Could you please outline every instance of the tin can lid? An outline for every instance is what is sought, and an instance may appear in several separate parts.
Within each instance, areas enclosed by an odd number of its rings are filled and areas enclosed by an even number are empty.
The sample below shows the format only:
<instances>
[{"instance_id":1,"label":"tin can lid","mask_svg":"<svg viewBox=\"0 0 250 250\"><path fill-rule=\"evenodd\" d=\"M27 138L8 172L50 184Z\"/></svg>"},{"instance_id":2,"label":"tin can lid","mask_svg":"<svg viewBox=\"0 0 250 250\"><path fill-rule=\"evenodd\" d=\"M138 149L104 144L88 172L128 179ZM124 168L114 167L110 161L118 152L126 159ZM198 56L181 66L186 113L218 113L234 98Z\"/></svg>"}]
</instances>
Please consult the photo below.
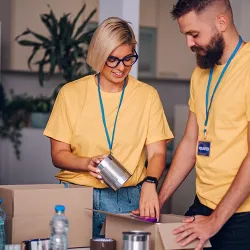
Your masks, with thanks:
<instances>
[{"instance_id":1,"label":"tin can lid","mask_svg":"<svg viewBox=\"0 0 250 250\"><path fill-rule=\"evenodd\" d=\"M124 235L150 235L151 233L150 232L140 231L135 230L131 231L123 232Z\"/></svg>"}]
</instances>

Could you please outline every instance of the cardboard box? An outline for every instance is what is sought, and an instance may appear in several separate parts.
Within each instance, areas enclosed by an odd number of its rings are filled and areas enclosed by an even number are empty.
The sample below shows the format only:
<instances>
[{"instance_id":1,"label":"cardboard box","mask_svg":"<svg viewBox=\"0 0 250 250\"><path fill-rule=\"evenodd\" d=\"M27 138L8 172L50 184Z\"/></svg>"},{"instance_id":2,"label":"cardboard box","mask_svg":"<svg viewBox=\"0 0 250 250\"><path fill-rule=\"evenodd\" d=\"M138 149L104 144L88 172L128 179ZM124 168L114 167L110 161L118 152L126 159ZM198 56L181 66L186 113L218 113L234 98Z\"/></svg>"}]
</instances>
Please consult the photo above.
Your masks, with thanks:
<instances>
[{"instance_id":1,"label":"cardboard box","mask_svg":"<svg viewBox=\"0 0 250 250\"><path fill-rule=\"evenodd\" d=\"M24 240L39 238L49 238L50 234L50 228L49 224L54 214L54 209L55 205L60 204L65 206L65 214L69 221L69 232L68 230L69 247L84 247L90 245L90 239L92 236L92 213L87 213L86 208L93 208L93 188L83 187L74 185L70 185L69 188L64 188L64 185L60 184L50 184L48 185L8 185L0 186L0 196L3 200L3 209L5 210L7 217L5 225L7 240L7 244L19 244Z\"/></svg>"},{"instance_id":2,"label":"cardboard box","mask_svg":"<svg viewBox=\"0 0 250 250\"><path fill-rule=\"evenodd\" d=\"M162 214L160 219L160 223L155 223L145 222L135 218L129 214L114 214L101 211L97 211L106 214L105 231L105 237L115 239L117 242L117 249L122 249L123 245L123 232L135 230L150 232L150 250L167 250L194 249L198 244L198 240L191 243L185 247L181 247L175 240L176 236L172 234L173 230L183 225L182 221L184 218L184 216L175 215L171 214ZM211 247L209 240L204 247Z\"/></svg>"}]
</instances>

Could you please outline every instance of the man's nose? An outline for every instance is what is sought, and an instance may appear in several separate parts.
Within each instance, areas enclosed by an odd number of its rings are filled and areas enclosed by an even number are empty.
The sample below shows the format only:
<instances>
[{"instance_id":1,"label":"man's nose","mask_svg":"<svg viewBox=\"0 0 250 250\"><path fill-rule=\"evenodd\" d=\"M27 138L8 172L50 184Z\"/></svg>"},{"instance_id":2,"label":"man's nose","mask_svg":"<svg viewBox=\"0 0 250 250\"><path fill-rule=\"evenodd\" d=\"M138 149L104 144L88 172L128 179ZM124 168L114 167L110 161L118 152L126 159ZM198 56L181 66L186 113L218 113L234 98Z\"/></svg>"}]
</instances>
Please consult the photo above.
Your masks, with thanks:
<instances>
[{"instance_id":1,"label":"man's nose","mask_svg":"<svg viewBox=\"0 0 250 250\"><path fill-rule=\"evenodd\" d=\"M187 36L186 39L186 44L188 48L190 48L194 46L195 44L194 40L193 40L192 36Z\"/></svg>"}]
</instances>

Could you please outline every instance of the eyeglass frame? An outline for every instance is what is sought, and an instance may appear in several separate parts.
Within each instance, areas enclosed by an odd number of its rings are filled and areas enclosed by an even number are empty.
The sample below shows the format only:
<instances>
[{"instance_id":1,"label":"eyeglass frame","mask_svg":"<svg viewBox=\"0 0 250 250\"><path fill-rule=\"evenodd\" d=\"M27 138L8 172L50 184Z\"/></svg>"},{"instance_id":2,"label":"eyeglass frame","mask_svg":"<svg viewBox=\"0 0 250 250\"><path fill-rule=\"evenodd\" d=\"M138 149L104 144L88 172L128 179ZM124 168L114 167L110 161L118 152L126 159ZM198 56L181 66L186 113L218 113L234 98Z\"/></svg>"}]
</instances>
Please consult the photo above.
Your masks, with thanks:
<instances>
[{"instance_id":1,"label":"eyeglass frame","mask_svg":"<svg viewBox=\"0 0 250 250\"><path fill-rule=\"evenodd\" d=\"M132 55L128 55L124 57L121 59L120 59L117 57L113 56L109 56L106 61L105 64L107 66L110 68L116 68L120 63L121 61L125 67L130 67L135 64L135 63L138 59L139 56L138 55L135 49L133 49L133 52L136 53ZM115 59L119 61L117 63L116 66L112 67L107 64L107 61L109 57L115 58ZM124 62L124 60L128 57L134 57L136 58L134 62L129 66L125 65Z\"/></svg>"}]
</instances>

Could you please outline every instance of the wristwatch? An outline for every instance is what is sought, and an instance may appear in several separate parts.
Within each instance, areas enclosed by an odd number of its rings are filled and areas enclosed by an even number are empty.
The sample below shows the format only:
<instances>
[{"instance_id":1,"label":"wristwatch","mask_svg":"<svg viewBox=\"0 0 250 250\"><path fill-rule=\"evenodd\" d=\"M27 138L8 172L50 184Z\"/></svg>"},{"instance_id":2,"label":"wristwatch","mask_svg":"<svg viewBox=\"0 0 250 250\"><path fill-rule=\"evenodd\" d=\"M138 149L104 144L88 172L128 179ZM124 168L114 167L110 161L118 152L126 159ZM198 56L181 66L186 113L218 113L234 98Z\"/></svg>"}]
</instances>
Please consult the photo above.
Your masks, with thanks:
<instances>
[{"instance_id":1,"label":"wristwatch","mask_svg":"<svg viewBox=\"0 0 250 250\"><path fill-rule=\"evenodd\" d=\"M153 183L157 186L156 187L158 186L158 181L156 177L148 176L144 179L144 182Z\"/></svg>"}]
</instances>

